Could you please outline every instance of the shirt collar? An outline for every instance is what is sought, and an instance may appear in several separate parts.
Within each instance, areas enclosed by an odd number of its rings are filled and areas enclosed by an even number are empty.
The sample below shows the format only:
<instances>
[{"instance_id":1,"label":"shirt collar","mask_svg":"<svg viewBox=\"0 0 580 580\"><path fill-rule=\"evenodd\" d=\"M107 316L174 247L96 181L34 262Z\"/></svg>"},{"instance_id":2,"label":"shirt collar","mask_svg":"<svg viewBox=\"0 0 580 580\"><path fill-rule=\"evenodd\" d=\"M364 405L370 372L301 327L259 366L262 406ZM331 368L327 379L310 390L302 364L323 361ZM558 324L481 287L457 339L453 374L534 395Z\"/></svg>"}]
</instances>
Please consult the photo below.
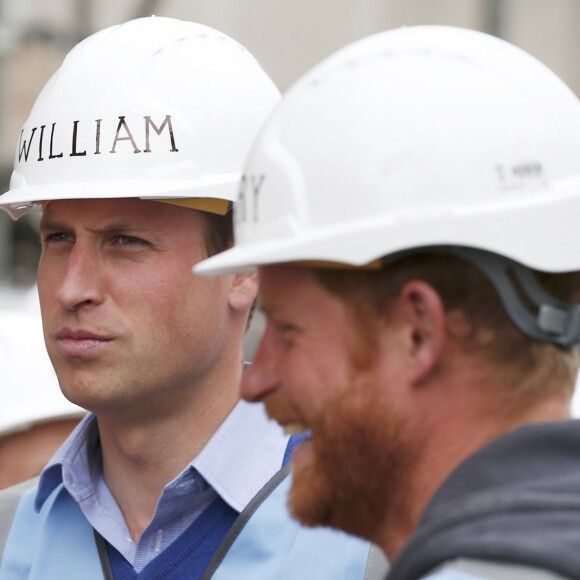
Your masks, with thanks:
<instances>
[{"instance_id":1,"label":"shirt collar","mask_svg":"<svg viewBox=\"0 0 580 580\"><path fill-rule=\"evenodd\" d=\"M282 429L278 424L267 417L263 404L240 401L197 457L193 460L192 464L204 478L233 509L242 511L263 486L281 469L289 437L284 434Z\"/></svg>"},{"instance_id":2,"label":"shirt collar","mask_svg":"<svg viewBox=\"0 0 580 580\"><path fill-rule=\"evenodd\" d=\"M268 419L263 405L240 401L199 454L183 471L195 468L225 502L240 513L258 492L281 467L288 440L278 424ZM97 478L101 470L101 460L96 417L89 413L76 427L46 466L41 475L35 501L35 507L38 511L53 491L62 483L77 502L95 491Z\"/></svg>"},{"instance_id":3,"label":"shirt collar","mask_svg":"<svg viewBox=\"0 0 580 580\"><path fill-rule=\"evenodd\" d=\"M63 483L69 492L77 501L91 489L95 472L101 469L100 448L96 418L94 414L89 413L78 424L49 461L41 474L35 501L35 508L38 512L46 500L59 485Z\"/></svg>"}]
</instances>

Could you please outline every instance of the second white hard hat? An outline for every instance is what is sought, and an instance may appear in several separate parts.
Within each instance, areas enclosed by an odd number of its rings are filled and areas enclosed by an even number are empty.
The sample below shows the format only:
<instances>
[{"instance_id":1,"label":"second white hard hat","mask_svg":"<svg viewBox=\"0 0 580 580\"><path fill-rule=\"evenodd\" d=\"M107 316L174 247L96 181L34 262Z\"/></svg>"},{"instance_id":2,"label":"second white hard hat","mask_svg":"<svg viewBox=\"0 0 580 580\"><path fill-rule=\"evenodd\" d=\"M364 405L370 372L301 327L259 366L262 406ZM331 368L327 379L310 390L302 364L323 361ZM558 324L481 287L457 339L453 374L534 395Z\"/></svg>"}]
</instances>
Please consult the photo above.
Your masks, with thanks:
<instances>
[{"instance_id":1,"label":"second white hard hat","mask_svg":"<svg viewBox=\"0 0 580 580\"><path fill-rule=\"evenodd\" d=\"M37 294L35 288L30 291L24 304L15 308L3 307L0 311L0 437L28 429L40 423L57 420L82 417L86 411L66 399L60 390L57 378L45 348Z\"/></svg>"},{"instance_id":2,"label":"second white hard hat","mask_svg":"<svg viewBox=\"0 0 580 580\"><path fill-rule=\"evenodd\" d=\"M219 274L273 263L310 261L362 266L401 250L444 245L471 247L499 254L533 268L552 272L580 270L580 103L570 89L542 63L520 49L494 37L476 31L430 25L389 31L359 41L322 62L290 89L261 132L251 152L242 182L240 200L235 210L236 247L199 264L194 270L201 274Z\"/></svg>"}]
</instances>

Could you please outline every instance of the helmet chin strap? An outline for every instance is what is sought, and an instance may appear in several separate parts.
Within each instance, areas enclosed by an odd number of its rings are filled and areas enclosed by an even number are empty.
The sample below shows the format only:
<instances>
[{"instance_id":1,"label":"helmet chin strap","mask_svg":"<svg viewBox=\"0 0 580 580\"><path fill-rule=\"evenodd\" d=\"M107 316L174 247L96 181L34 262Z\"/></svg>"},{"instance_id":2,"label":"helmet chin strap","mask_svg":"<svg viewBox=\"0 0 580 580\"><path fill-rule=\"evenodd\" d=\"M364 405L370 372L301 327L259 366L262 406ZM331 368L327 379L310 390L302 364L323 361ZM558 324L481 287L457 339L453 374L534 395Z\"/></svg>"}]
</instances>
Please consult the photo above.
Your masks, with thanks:
<instances>
[{"instance_id":1,"label":"helmet chin strap","mask_svg":"<svg viewBox=\"0 0 580 580\"><path fill-rule=\"evenodd\" d=\"M499 295L507 314L518 329L531 338L567 348L580 344L580 304L571 303L558 299L541 286L535 274L530 268L510 259L487 251L457 246L432 246L398 252L381 259L384 266L402 257L420 253L440 253L455 256L470 263L486 276L494 286Z\"/></svg>"}]
</instances>

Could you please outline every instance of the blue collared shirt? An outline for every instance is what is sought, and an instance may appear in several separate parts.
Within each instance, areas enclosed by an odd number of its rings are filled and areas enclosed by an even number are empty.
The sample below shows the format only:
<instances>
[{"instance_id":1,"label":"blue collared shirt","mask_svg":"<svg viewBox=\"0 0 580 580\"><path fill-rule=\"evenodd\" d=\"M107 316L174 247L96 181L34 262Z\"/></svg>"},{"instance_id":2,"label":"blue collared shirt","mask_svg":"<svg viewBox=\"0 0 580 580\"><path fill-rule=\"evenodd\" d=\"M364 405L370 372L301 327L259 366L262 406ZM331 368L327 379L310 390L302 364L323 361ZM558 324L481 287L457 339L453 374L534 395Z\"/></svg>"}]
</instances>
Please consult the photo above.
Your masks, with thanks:
<instances>
[{"instance_id":1,"label":"blue collared shirt","mask_svg":"<svg viewBox=\"0 0 580 580\"><path fill-rule=\"evenodd\" d=\"M218 495L236 511L241 512L256 494L281 467L288 439L276 422L268 420L262 404L250 404L240 401L196 458L191 461L175 479L166 485L159 499L153 519L136 544L133 540L120 510L103 478L102 461L96 418L91 414L84 418L53 457L42 473L35 501L35 506L38 511L46 499L61 482L76 501L91 525L139 571L183 533L187 528Z\"/></svg>"}]
</instances>

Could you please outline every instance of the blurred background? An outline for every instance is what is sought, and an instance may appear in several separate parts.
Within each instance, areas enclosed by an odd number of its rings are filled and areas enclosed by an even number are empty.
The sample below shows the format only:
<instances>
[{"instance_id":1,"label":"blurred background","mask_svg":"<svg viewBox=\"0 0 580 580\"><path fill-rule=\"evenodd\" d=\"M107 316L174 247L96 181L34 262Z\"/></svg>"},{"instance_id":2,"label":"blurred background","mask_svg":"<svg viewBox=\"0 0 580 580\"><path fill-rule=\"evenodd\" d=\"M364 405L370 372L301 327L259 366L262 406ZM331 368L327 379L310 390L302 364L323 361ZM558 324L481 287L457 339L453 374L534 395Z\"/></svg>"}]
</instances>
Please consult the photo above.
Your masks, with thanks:
<instances>
[{"instance_id":1,"label":"blurred background","mask_svg":"<svg viewBox=\"0 0 580 580\"><path fill-rule=\"evenodd\" d=\"M314 64L341 46L375 32L404 25L427 24L449 24L481 30L509 40L539 58L559 75L580 95L580 1L573 0L122 0L0 0L0 194L8 188L14 152L21 127L39 90L61 63L64 56L73 45L96 30L137 17L154 14L196 21L212 26L232 36L251 50L282 91ZM30 218L14 223L0 210L0 306L18 298L22 287L29 287L34 281L39 249L34 221Z\"/></svg>"},{"instance_id":2,"label":"blurred background","mask_svg":"<svg viewBox=\"0 0 580 580\"><path fill-rule=\"evenodd\" d=\"M576 93L580 96L580 1L576 0L122 0L0 0L0 194L8 189L14 152L21 127L39 90L61 63L64 56L73 45L96 30L137 17L154 14L196 21L215 27L240 41L254 54L282 91L313 65L340 47L375 32L404 25L429 24L446 24L478 29L508 40L536 56L563 78ZM26 289L34 285L39 250L35 219L28 217L14 223L0 210L0 308L19 308ZM261 321L259 315L248 339L248 357L252 356Z\"/></svg>"}]
</instances>

